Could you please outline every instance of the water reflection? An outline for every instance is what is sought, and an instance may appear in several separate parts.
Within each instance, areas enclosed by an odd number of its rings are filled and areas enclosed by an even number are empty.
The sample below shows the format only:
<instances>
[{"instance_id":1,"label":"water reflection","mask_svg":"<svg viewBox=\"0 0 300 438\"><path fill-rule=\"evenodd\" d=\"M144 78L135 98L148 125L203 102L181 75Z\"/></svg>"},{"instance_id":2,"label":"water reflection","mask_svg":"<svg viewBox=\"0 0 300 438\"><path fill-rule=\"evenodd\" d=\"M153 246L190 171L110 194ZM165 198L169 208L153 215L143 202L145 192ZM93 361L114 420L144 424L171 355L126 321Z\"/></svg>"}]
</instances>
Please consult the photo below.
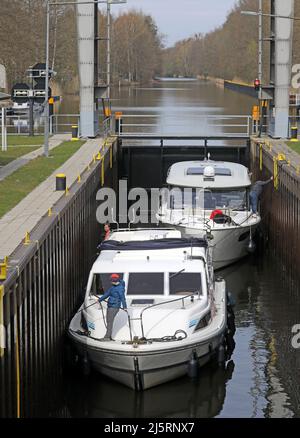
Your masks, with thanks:
<instances>
[{"instance_id":1,"label":"water reflection","mask_svg":"<svg viewBox=\"0 0 300 438\"><path fill-rule=\"evenodd\" d=\"M297 380L299 373L296 368L292 370L290 364L292 360L296 358L297 352L290 347L290 332L286 333L287 337L282 345L278 340L282 335L283 328L293 312L292 308L286 309L286 303L289 293L283 285L285 279L278 270L271 257L266 254L264 258L249 258L222 271L222 274L226 280L229 289L237 300L235 309L237 330L236 337L236 348L233 356L236 366L234 378L228 390L222 416L255 417L291 417L299 415L299 404L292 401L293 396L299 397L299 387ZM286 384L290 380L294 380L294 389ZM245 395L241 404L241 394ZM285 289L285 296L281 293ZM291 330L292 324L287 329ZM287 312L282 311L285 307ZM290 371L294 377L290 376Z\"/></svg>"},{"instance_id":2,"label":"water reflection","mask_svg":"<svg viewBox=\"0 0 300 438\"><path fill-rule=\"evenodd\" d=\"M226 394L226 384L231 379L235 364L231 360L225 370L208 367L203 368L199 378L192 380L187 377L175 381L170 384L164 385L142 392L136 392L103 377L95 374L88 381L80 382L69 382L66 401L70 417L117 418L142 418L147 417L154 418L207 418L216 416L222 409Z\"/></svg>"},{"instance_id":3,"label":"water reflection","mask_svg":"<svg viewBox=\"0 0 300 438\"><path fill-rule=\"evenodd\" d=\"M167 82L155 84L151 87L143 88L125 88L115 89L113 95L113 111L121 111L126 114L139 115L139 119L132 117L125 120L127 125L144 125L139 128L137 126L123 127L126 132L136 131L146 133L169 135L196 135L201 136L218 135L241 132L245 133L247 122L247 118L233 119L224 119L224 116L233 115L250 115L254 99L229 90L225 90L205 81L199 81L185 84L178 82ZM141 115L151 115L156 118L149 120ZM239 128L236 124L244 126Z\"/></svg>"}]
</instances>

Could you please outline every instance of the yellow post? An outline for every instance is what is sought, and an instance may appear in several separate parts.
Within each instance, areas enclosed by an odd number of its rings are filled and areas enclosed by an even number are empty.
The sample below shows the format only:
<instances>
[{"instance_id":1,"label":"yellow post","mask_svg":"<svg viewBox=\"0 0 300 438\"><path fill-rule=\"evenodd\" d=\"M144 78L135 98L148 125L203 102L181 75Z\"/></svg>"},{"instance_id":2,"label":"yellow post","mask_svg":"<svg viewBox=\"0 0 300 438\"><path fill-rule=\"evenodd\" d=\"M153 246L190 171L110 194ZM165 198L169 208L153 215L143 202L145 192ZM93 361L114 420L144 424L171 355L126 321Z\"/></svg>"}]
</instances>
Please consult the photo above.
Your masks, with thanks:
<instances>
[{"instance_id":1,"label":"yellow post","mask_svg":"<svg viewBox=\"0 0 300 438\"><path fill-rule=\"evenodd\" d=\"M26 232L24 243L24 245L28 245L31 244L30 235L30 233L28 232Z\"/></svg>"},{"instance_id":2,"label":"yellow post","mask_svg":"<svg viewBox=\"0 0 300 438\"><path fill-rule=\"evenodd\" d=\"M78 175L77 182L80 183L81 183L81 175Z\"/></svg>"},{"instance_id":3,"label":"yellow post","mask_svg":"<svg viewBox=\"0 0 300 438\"><path fill-rule=\"evenodd\" d=\"M3 308L3 304L4 290L4 286L2 285L0 285L0 357L3 357L5 349L5 331L4 327Z\"/></svg>"},{"instance_id":4,"label":"yellow post","mask_svg":"<svg viewBox=\"0 0 300 438\"><path fill-rule=\"evenodd\" d=\"M278 161L277 157L274 157L274 187L277 191L278 187Z\"/></svg>"},{"instance_id":5,"label":"yellow post","mask_svg":"<svg viewBox=\"0 0 300 438\"><path fill-rule=\"evenodd\" d=\"M260 167L260 171L264 170L263 169L263 146L261 143L259 146L259 157Z\"/></svg>"},{"instance_id":6,"label":"yellow post","mask_svg":"<svg viewBox=\"0 0 300 438\"><path fill-rule=\"evenodd\" d=\"M8 256L5 256L4 258L4 262L6 265L7 267L8 265L9 260Z\"/></svg>"},{"instance_id":7,"label":"yellow post","mask_svg":"<svg viewBox=\"0 0 300 438\"><path fill-rule=\"evenodd\" d=\"M53 213L52 212L52 208L49 208L48 211L48 217L51 217Z\"/></svg>"},{"instance_id":8,"label":"yellow post","mask_svg":"<svg viewBox=\"0 0 300 438\"><path fill-rule=\"evenodd\" d=\"M298 142L298 127L296 126L297 127L292 127L291 130L291 140L289 141L294 142Z\"/></svg>"},{"instance_id":9,"label":"yellow post","mask_svg":"<svg viewBox=\"0 0 300 438\"><path fill-rule=\"evenodd\" d=\"M69 188L67 187L65 192L65 196L68 196L69 194Z\"/></svg>"},{"instance_id":10,"label":"yellow post","mask_svg":"<svg viewBox=\"0 0 300 438\"><path fill-rule=\"evenodd\" d=\"M2 263L0 263L0 281L5 281L7 277L7 263L5 263L5 261Z\"/></svg>"},{"instance_id":11,"label":"yellow post","mask_svg":"<svg viewBox=\"0 0 300 438\"><path fill-rule=\"evenodd\" d=\"M97 155L96 160L99 161L103 158L102 157L100 151Z\"/></svg>"},{"instance_id":12,"label":"yellow post","mask_svg":"<svg viewBox=\"0 0 300 438\"><path fill-rule=\"evenodd\" d=\"M110 169L114 168L113 167L113 147L111 144L110 149Z\"/></svg>"},{"instance_id":13,"label":"yellow post","mask_svg":"<svg viewBox=\"0 0 300 438\"><path fill-rule=\"evenodd\" d=\"M73 125L72 128L72 136L71 141L78 141L79 137L78 139L78 125Z\"/></svg>"},{"instance_id":14,"label":"yellow post","mask_svg":"<svg viewBox=\"0 0 300 438\"><path fill-rule=\"evenodd\" d=\"M105 172L104 161L104 157L103 157L101 165L101 185L104 186L105 182Z\"/></svg>"}]
</instances>

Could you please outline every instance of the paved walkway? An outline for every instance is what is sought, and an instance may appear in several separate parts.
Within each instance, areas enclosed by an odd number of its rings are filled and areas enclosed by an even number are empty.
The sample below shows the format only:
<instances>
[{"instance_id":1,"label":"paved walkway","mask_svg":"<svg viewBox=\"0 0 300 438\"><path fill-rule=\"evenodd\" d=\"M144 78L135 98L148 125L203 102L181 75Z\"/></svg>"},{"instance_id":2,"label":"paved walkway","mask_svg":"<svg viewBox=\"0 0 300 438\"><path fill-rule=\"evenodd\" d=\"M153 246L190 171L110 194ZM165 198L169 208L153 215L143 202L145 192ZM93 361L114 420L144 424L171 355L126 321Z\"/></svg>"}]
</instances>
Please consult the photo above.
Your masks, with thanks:
<instances>
[{"instance_id":1,"label":"paved walkway","mask_svg":"<svg viewBox=\"0 0 300 438\"><path fill-rule=\"evenodd\" d=\"M283 154L285 155L286 159L286 161L290 162L290 165L295 168L298 172L300 168L300 154L299 154L290 148L285 142L289 140L282 140L271 139L268 137L263 137L260 139L254 137L253 140L257 143L263 143L269 150L273 152L274 155Z\"/></svg>"},{"instance_id":2,"label":"paved walkway","mask_svg":"<svg viewBox=\"0 0 300 438\"><path fill-rule=\"evenodd\" d=\"M8 164L0 168L0 181L4 180L8 176L32 160L42 155L44 151L43 146L33 151L14 160ZM71 139L71 134L58 134L50 138L49 143L49 150L50 150L58 146L63 142Z\"/></svg>"},{"instance_id":3,"label":"paved walkway","mask_svg":"<svg viewBox=\"0 0 300 438\"><path fill-rule=\"evenodd\" d=\"M77 178L87 167L92 161L94 155L98 153L103 143L103 139L93 139L87 141L76 153L49 177L28 195L15 207L0 220L0 259L4 259L5 256L9 256L24 239L26 232L30 232L53 205L63 196L65 196L64 192L55 192L56 173L64 173L67 177L67 187L71 186Z\"/></svg>"}]
</instances>

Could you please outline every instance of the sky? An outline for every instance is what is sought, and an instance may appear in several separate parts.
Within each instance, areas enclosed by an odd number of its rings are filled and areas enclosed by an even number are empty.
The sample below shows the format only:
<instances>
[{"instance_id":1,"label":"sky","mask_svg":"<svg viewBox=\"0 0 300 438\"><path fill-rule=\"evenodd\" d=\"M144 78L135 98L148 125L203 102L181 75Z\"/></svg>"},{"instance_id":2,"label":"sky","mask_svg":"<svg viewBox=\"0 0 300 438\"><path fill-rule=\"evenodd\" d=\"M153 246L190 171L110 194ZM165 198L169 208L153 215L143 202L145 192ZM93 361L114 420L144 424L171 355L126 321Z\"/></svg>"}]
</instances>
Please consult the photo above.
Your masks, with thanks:
<instances>
[{"instance_id":1,"label":"sky","mask_svg":"<svg viewBox=\"0 0 300 438\"><path fill-rule=\"evenodd\" d=\"M137 9L153 16L159 28L160 32L166 35L165 42L166 46L171 46L177 41L189 37L196 33L206 33L224 23L227 15L236 2L235 0L127 0L127 4L117 5L112 5L112 13L117 14L120 12L132 9Z\"/></svg>"}]
</instances>

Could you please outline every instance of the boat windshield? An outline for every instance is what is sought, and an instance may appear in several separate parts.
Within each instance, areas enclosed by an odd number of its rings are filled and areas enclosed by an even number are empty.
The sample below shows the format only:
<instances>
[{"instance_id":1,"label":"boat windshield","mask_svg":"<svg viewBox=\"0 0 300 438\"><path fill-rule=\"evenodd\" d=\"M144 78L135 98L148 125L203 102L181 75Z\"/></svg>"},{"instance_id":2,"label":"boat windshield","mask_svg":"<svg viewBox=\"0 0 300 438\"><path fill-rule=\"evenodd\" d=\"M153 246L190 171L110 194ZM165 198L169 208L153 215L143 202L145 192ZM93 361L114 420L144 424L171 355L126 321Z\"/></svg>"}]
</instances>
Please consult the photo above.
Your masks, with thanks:
<instances>
[{"instance_id":1,"label":"boat windshield","mask_svg":"<svg viewBox=\"0 0 300 438\"><path fill-rule=\"evenodd\" d=\"M151 273L130 273L128 282L127 295L164 295L164 273Z\"/></svg>"},{"instance_id":2,"label":"boat windshield","mask_svg":"<svg viewBox=\"0 0 300 438\"><path fill-rule=\"evenodd\" d=\"M182 272L177 274L177 275L173 273L169 273L169 291L170 295L188 295L194 293L194 292L202 294L201 273L190 273Z\"/></svg>"},{"instance_id":3,"label":"boat windshield","mask_svg":"<svg viewBox=\"0 0 300 438\"><path fill-rule=\"evenodd\" d=\"M112 286L110 276L112 275L109 273L103 273L99 274L94 274L92 284L90 295L101 295L105 292ZM118 273L120 277L120 279L123 279L123 273Z\"/></svg>"},{"instance_id":4,"label":"boat windshield","mask_svg":"<svg viewBox=\"0 0 300 438\"><path fill-rule=\"evenodd\" d=\"M208 189L202 190L204 189L179 188L173 189L170 192L168 199L168 208L175 210L183 210L187 208L193 208L213 210L219 208L244 209L247 207L247 188L229 189L213 189L215 190Z\"/></svg>"}]
</instances>

